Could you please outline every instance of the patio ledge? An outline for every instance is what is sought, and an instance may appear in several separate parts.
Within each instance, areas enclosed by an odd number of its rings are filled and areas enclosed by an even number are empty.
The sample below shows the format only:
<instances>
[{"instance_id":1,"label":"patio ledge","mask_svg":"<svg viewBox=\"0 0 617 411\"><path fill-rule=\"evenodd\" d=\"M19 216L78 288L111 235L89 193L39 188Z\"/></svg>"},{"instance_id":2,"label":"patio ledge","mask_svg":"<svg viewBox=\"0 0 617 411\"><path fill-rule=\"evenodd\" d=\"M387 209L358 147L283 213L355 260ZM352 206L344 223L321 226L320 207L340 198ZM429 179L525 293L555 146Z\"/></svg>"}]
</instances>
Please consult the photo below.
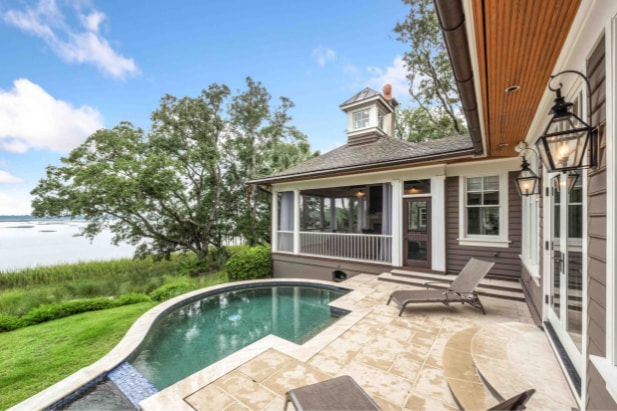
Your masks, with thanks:
<instances>
[{"instance_id":1,"label":"patio ledge","mask_svg":"<svg viewBox=\"0 0 617 411\"><path fill-rule=\"evenodd\" d=\"M617 366L613 365L606 357L603 357L592 355L589 356L591 362L592 362L601 376L604 380L606 384L606 390L617 404Z\"/></svg>"}]
</instances>

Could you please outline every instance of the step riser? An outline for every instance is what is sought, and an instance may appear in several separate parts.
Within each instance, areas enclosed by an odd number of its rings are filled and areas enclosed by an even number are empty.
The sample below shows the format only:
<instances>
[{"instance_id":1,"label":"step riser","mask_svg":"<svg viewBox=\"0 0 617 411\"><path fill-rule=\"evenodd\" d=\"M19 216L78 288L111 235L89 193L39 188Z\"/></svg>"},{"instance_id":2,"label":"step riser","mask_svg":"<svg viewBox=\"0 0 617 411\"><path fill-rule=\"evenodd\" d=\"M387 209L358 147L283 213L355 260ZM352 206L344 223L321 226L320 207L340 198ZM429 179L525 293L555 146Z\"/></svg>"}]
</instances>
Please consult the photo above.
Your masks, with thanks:
<instances>
[{"instance_id":1,"label":"step riser","mask_svg":"<svg viewBox=\"0 0 617 411\"><path fill-rule=\"evenodd\" d=\"M481 296L496 298L505 299L515 301L525 302L524 296L520 290L515 290L511 292L515 292L520 293L520 296L509 296L493 293L480 289L476 289L477 294ZM407 280L405 281L400 281L396 279L387 278L383 278L379 277L378 280L393 283L408 285L418 286L422 287L424 282L416 282ZM436 285L433 288L447 289L447 287Z\"/></svg>"}]
</instances>

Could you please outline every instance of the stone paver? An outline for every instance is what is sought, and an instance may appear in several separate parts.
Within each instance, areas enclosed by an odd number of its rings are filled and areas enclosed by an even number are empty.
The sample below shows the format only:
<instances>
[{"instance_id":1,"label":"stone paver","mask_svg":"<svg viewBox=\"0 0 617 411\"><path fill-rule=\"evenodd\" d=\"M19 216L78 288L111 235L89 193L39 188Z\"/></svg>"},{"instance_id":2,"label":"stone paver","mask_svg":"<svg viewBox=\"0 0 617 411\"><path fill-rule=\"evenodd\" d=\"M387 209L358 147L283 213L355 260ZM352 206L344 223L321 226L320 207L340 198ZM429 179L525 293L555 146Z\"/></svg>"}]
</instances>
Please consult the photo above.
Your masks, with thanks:
<instances>
[{"instance_id":1,"label":"stone paver","mask_svg":"<svg viewBox=\"0 0 617 411\"><path fill-rule=\"evenodd\" d=\"M370 310L365 315L330 342L309 355L295 356L284 345L263 350L232 371L196 390L183 400L195 409L254 410L282 410L285 393L290 389L326 380L335 376L350 375L385 410L444 410L457 408L448 386L448 381L443 368L444 355L456 359L459 354L465 355L458 362L462 364L470 362L469 342L477 330L492 324L522 322L521 331L527 330L532 321L525 304L521 302L482 298L488 315L466 306L417 305L398 317L398 307L385 305L389 295L395 289L408 287L378 281L372 275L358 275L340 285L356 290L333 303L352 310ZM480 389L476 380L470 376L453 382L473 392ZM537 402L550 409L558 404L550 396L540 395ZM543 351L541 364L556 367L552 353ZM464 344L448 343L455 334ZM528 339L532 345L541 343L530 336ZM487 352L494 353L494 347L486 346Z\"/></svg>"}]
</instances>

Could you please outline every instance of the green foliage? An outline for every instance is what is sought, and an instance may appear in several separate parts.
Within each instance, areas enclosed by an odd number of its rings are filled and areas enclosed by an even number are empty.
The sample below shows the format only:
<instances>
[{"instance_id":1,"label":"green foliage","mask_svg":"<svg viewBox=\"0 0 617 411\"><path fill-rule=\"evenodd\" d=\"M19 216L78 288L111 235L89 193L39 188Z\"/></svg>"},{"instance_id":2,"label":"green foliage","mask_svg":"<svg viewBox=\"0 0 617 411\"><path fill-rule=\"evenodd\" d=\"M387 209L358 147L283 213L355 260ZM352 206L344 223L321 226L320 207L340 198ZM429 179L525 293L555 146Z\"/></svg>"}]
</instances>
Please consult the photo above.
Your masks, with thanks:
<instances>
[{"instance_id":1,"label":"green foliage","mask_svg":"<svg viewBox=\"0 0 617 411\"><path fill-rule=\"evenodd\" d=\"M435 107L430 110L432 118L428 116L426 109L419 107L413 109L407 108L397 110L395 128L397 137L412 142L421 142L451 136L460 135L459 131L455 127L450 117L441 107ZM465 134L468 130L462 124L459 129Z\"/></svg>"},{"instance_id":2,"label":"green foliage","mask_svg":"<svg viewBox=\"0 0 617 411\"><path fill-rule=\"evenodd\" d=\"M230 281L235 281L255 279L270 277L272 275L271 254L271 250L269 246L255 246L235 254L227 260L226 269L227 275Z\"/></svg>"},{"instance_id":3,"label":"green foliage","mask_svg":"<svg viewBox=\"0 0 617 411\"><path fill-rule=\"evenodd\" d=\"M0 315L0 332L8 331L65 317L84 312L106 309L127 305L151 301L149 297L142 294L132 293L123 296L117 299L112 299L101 297L43 305L33 309L20 318L10 315Z\"/></svg>"},{"instance_id":4,"label":"green foliage","mask_svg":"<svg viewBox=\"0 0 617 411\"><path fill-rule=\"evenodd\" d=\"M149 294L152 300L161 302L166 300L193 290L194 289L193 285L185 281L167 284L166 284L158 288Z\"/></svg>"},{"instance_id":5,"label":"green foliage","mask_svg":"<svg viewBox=\"0 0 617 411\"><path fill-rule=\"evenodd\" d=\"M12 315L0 314L0 332L2 332L11 331L16 329L22 327L20 320L18 317Z\"/></svg>"},{"instance_id":6,"label":"green foliage","mask_svg":"<svg viewBox=\"0 0 617 411\"><path fill-rule=\"evenodd\" d=\"M411 117L408 121L420 121L421 125L412 130L402 133L402 137L414 141L426 140L432 138L464 134L466 130L462 116L460 100L451 65L434 8L433 0L402 0L411 7L405 21L397 23L394 29L398 40L410 46L403 58L409 73L407 77L410 81L410 94L417 108L403 114L403 118L406 114Z\"/></svg>"},{"instance_id":7,"label":"green foliage","mask_svg":"<svg viewBox=\"0 0 617 411\"><path fill-rule=\"evenodd\" d=\"M151 132L147 133L128 122L123 122L111 129L100 129L62 160L60 166L47 166L47 174L33 190L33 216L83 216L89 223L81 234L93 238L105 228L112 230L114 242L126 242L137 246L136 257L151 255L158 259L168 259L174 252L189 252L195 254L198 260L205 260L212 247L219 251L230 237L243 237L251 244L268 241L270 196L251 186L247 194L247 180L288 167L313 155L304 135L290 125L291 118L288 114L294 103L282 96L280 107L270 107L271 96L260 83L246 78L247 89L233 96L226 85L212 84L197 97L177 98L168 94L162 98L158 109L153 112ZM206 262L192 271L198 273L211 268L211 262ZM213 265L225 263L219 254Z\"/></svg>"}]
</instances>

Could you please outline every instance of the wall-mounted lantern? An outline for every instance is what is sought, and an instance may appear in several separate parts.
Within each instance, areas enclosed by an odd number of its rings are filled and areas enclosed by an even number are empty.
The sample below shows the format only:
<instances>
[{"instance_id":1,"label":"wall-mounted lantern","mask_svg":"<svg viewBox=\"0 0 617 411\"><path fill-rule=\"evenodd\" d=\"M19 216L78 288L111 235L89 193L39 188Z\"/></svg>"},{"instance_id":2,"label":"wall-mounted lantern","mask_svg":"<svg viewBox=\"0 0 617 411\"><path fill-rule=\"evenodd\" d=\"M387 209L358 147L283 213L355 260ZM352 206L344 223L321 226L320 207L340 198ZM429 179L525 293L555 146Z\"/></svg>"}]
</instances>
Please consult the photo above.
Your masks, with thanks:
<instances>
[{"instance_id":1,"label":"wall-mounted lantern","mask_svg":"<svg viewBox=\"0 0 617 411\"><path fill-rule=\"evenodd\" d=\"M556 93L554 104L550 112L552 117L543 134L536 142L536 147L548 172L565 172L585 168L595 168L597 164L597 128L591 127L591 89L588 79L579 71L567 70L551 76L548 88ZM573 104L565 101L561 93L562 84L560 82L558 88L552 88L550 82L556 77L565 73L576 74L583 78L587 86L587 112L588 122L584 121L572 111Z\"/></svg>"},{"instance_id":2,"label":"wall-mounted lantern","mask_svg":"<svg viewBox=\"0 0 617 411\"><path fill-rule=\"evenodd\" d=\"M539 185L540 178L529 168L529 164L524 156L522 156L521 172L519 174L515 179L517 188L520 196L529 196L535 194L539 194Z\"/></svg>"},{"instance_id":3,"label":"wall-mounted lantern","mask_svg":"<svg viewBox=\"0 0 617 411\"><path fill-rule=\"evenodd\" d=\"M520 174L515 179L516 183L516 187L520 196L528 196L540 193L540 178L531 168L525 157L525 151L532 151L536 156L536 161L538 155L533 149L529 148L525 142L520 142L515 149L517 151L521 153L522 161Z\"/></svg>"}]
</instances>

